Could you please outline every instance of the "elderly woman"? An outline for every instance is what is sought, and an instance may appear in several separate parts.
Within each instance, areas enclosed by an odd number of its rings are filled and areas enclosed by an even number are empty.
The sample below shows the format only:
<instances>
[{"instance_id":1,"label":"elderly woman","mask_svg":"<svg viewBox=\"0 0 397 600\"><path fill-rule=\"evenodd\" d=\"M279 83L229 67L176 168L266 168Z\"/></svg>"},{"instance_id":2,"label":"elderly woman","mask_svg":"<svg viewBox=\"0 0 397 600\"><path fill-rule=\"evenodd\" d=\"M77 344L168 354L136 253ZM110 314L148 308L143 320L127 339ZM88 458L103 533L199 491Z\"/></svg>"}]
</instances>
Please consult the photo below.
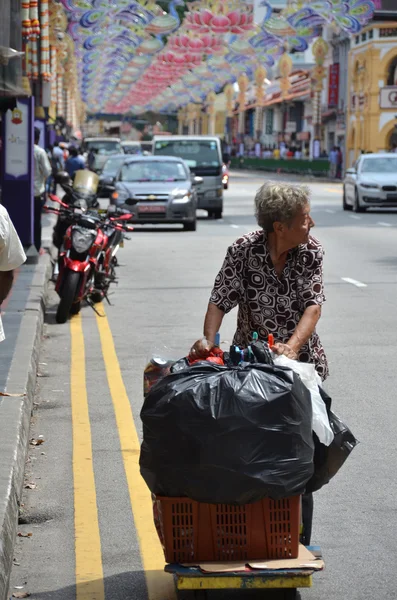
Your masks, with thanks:
<instances>
[{"instance_id":1,"label":"elderly woman","mask_svg":"<svg viewBox=\"0 0 397 600\"><path fill-rule=\"evenodd\" d=\"M237 328L233 343L246 348L252 341L252 333L257 332L260 339L266 340L269 334L273 334L276 340L274 350L278 353L303 362L313 362L323 381L328 375L328 363L322 346L315 329L321 315L321 306L325 300L323 288L323 247L310 233L314 223L310 215L309 191L306 187L287 184L266 183L258 191L255 199L256 217L260 230L244 235L229 247L222 267L216 278L210 299L204 325L205 340L198 340L192 350L197 356L204 355L213 343L226 313L238 306Z\"/></svg>"},{"instance_id":2,"label":"elderly woman","mask_svg":"<svg viewBox=\"0 0 397 600\"><path fill-rule=\"evenodd\" d=\"M266 340L270 333L277 339L273 351L301 361L313 363L323 381L328 375L328 363L322 346L315 329L321 315L321 307L325 299L323 287L323 249L320 243L309 234L314 222L310 215L309 191L307 187L286 184L266 183L258 191L255 200L256 218L261 229L241 237L229 247L222 267L216 278L210 299L204 325L205 340L198 340L191 350L197 357L204 356L213 345L225 314L238 305L237 329L232 343L244 348L251 344L253 332L257 332L260 339ZM308 545L311 537L313 506L312 494L304 494L303 499L303 525L302 542Z\"/></svg>"}]
</instances>

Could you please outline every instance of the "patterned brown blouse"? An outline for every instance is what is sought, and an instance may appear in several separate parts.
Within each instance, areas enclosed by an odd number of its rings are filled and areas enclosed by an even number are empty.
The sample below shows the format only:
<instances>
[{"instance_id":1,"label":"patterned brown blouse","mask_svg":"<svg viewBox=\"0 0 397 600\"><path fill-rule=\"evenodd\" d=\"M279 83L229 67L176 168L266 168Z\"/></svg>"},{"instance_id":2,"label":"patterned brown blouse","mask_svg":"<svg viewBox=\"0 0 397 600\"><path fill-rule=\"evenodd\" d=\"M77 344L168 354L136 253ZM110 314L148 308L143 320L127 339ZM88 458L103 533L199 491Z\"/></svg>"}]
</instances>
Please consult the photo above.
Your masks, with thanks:
<instances>
[{"instance_id":1,"label":"patterned brown blouse","mask_svg":"<svg viewBox=\"0 0 397 600\"><path fill-rule=\"evenodd\" d=\"M278 276L274 268L267 245L267 234L262 230L244 235L228 248L224 263L216 278L210 301L223 311L227 313L238 305L237 328L233 343L245 348L252 340L252 334L255 330L261 339L266 340L269 334L273 334L276 340L286 343L292 335L306 308L313 305L322 305L325 300L323 285L323 249L318 240L310 235L308 243L289 251L282 275ZM302 347L299 353L299 361L314 363L318 373L323 380L329 375L326 356L318 335L315 331L306 345Z\"/></svg>"}]
</instances>

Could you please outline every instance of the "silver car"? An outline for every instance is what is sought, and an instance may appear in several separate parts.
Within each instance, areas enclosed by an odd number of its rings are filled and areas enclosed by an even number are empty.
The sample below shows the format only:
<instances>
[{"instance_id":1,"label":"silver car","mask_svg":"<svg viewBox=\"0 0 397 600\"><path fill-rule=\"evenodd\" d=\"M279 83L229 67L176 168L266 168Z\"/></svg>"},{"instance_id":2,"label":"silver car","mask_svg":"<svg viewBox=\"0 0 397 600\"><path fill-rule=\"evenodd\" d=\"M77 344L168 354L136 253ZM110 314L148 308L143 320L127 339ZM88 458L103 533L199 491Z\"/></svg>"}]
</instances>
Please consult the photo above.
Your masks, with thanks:
<instances>
[{"instance_id":1,"label":"silver car","mask_svg":"<svg viewBox=\"0 0 397 600\"><path fill-rule=\"evenodd\" d=\"M397 207L397 154L391 153L378 153L376 154L365 154L360 156L353 168L346 170L343 188L343 209L358 212L364 212L370 207Z\"/></svg>"},{"instance_id":2,"label":"silver car","mask_svg":"<svg viewBox=\"0 0 397 600\"><path fill-rule=\"evenodd\" d=\"M132 223L143 223L158 224L181 223L186 231L195 231L197 226L196 210L197 206L197 196L196 185L203 183L201 178L192 176L186 163L180 158L164 156L141 156L133 155L124 162L117 175L114 190L110 197L110 204L121 206L130 198L136 203L131 210L133 214Z\"/></svg>"}]
</instances>

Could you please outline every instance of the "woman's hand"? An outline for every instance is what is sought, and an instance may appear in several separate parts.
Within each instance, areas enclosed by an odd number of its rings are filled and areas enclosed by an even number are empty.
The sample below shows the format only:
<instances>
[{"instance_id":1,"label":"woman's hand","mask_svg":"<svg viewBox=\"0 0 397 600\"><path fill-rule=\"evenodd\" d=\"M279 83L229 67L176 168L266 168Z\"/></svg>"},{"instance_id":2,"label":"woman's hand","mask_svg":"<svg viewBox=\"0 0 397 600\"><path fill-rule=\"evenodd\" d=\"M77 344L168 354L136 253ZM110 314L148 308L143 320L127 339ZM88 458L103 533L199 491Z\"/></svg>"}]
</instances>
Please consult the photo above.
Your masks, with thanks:
<instances>
[{"instance_id":1,"label":"woman's hand","mask_svg":"<svg viewBox=\"0 0 397 600\"><path fill-rule=\"evenodd\" d=\"M195 342L190 351L189 356L195 360L202 359L206 359L209 355L214 345L205 338L201 338Z\"/></svg>"},{"instance_id":2,"label":"woman's hand","mask_svg":"<svg viewBox=\"0 0 397 600\"><path fill-rule=\"evenodd\" d=\"M298 358L298 354L287 344L279 342L276 342L271 348L271 349L275 354L280 355L284 355L288 358L293 360L297 360Z\"/></svg>"}]
</instances>

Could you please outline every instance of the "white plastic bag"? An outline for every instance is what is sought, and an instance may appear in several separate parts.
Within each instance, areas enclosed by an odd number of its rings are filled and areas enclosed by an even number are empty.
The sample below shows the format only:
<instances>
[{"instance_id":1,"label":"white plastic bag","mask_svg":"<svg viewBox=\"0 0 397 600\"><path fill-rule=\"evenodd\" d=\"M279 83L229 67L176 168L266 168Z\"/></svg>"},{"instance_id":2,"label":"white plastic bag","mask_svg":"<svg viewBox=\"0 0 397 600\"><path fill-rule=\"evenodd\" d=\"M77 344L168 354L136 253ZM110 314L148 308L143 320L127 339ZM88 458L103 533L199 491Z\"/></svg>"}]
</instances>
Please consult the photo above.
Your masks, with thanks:
<instances>
[{"instance_id":1,"label":"white plastic bag","mask_svg":"<svg viewBox=\"0 0 397 600\"><path fill-rule=\"evenodd\" d=\"M303 383L309 390L311 395L313 416L312 424L312 428L322 444L329 446L334 438L334 434L331 428L329 421L325 404L321 397L318 387L321 383L321 379L317 373L313 364L300 362L290 359L283 355L278 355L274 356L274 364L280 366L285 366L289 368L299 375Z\"/></svg>"}]
</instances>

